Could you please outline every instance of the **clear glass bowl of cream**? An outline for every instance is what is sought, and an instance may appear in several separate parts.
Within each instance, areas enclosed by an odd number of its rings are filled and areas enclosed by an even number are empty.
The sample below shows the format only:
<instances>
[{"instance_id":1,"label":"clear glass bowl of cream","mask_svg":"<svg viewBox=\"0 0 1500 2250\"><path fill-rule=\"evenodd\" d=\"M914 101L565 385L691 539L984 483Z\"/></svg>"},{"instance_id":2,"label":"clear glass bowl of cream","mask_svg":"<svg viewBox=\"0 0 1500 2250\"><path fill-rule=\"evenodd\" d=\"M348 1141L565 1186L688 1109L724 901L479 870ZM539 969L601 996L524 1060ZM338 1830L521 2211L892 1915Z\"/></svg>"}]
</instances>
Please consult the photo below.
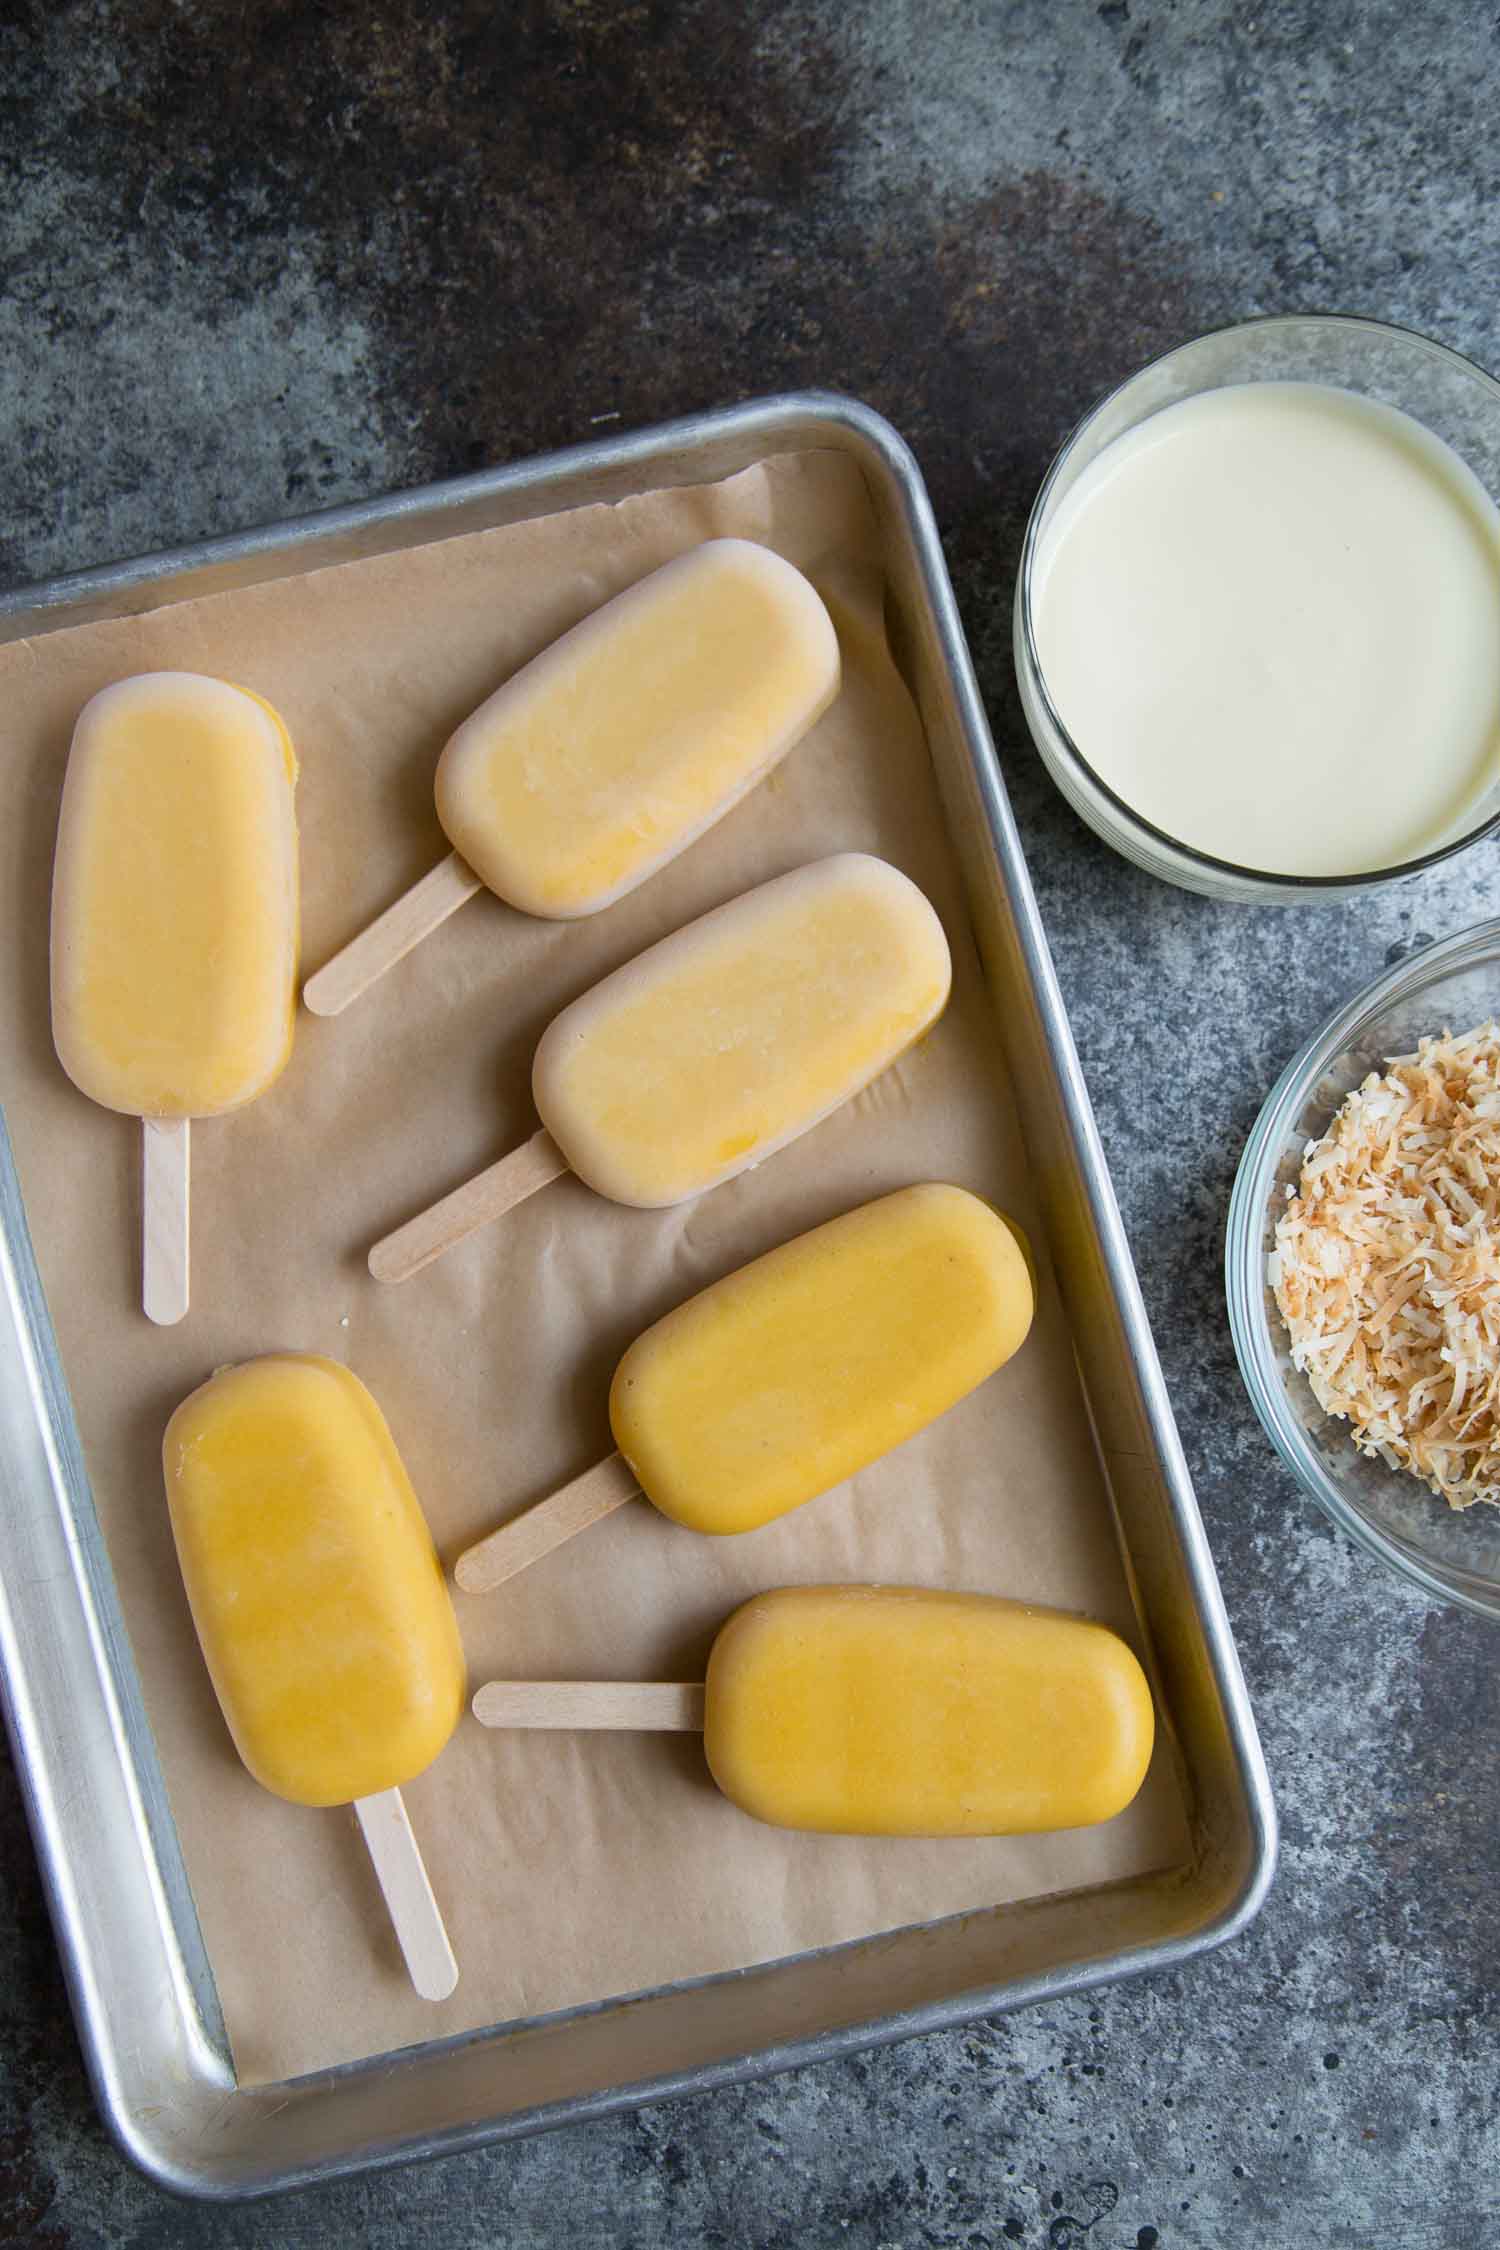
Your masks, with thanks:
<instances>
[{"instance_id":1,"label":"clear glass bowl of cream","mask_svg":"<svg viewBox=\"0 0 1500 2250\"><path fill-rule=\"evenodd\" d=\"M1456 353L1406 330L1343 315L1259 319L1197 339L1147 366L1093 409L1060 451L1038 496L1025 537L1015 611L1015 659L1026 720L1051 775L1074 809L1105 841L1154 875L1212 897L1257 902L1339 897L1402 880L1467 846L1500 822L1500 383Z\"/></svg>"},{"instance_id":2,"label":"clear glass bowl of cream","mask_svg":"<svg viewBox=\"0 0 1500 2250\"><path fill-rule=\"evenodd\" d=\"M1500 1506L1481 1502L1456 1511L1412 1473L1357 1449L1349 1422L1325 1411L1293 1357L1292 1342L1274 1295L1270 1263L1289 1189L1296 1190L1308 1144L1322 1137L1348 1094L1395 1057L1411 1054L1424 1036L1467 1033L1500 1013L1500 919L1463 929L1386 971L1334 1013L1290 1062L1268 1096L1241 1155L1226 1220L1225 1275L1230 1326L1240 1370L1255 1410L1285 1468L1344 1532L1424 1591L1500 1621Z\"/></svg>"}]
</instances>

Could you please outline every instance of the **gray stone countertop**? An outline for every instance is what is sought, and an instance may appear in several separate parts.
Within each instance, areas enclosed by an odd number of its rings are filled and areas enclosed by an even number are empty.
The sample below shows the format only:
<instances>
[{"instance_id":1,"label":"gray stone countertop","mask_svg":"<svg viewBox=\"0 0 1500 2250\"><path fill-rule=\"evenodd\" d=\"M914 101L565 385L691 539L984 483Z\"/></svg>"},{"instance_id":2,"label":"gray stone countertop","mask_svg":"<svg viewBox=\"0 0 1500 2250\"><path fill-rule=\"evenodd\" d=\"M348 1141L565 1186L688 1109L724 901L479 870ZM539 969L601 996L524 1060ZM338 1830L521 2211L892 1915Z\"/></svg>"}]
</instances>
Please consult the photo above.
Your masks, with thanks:
<instances>
[{"instance_id":1,"label":"gray stone countertop","mask_svg":"<svg viewBox=\"0 0 1500 2250\"><path fill-rule=\"evenodd\" d=\"M1220 1287L1221 1228L1238 1149L1278 1068L1329 1008L1401 951L1500 907L1493 845L1379 898L1292 913L1222 908L1155 884L1097 845L1052 791L1020 724L1009 660L1010 591L1025 513L1056 442L1090 401L1156 351L1257 311L1342 309L1398 320L1500 365L1500 20L1459 0L1365 5L910 0L402 6L14 0L0 13L0 581L9 584L797 384L833 385L871 400L912 440L931 488L1260 1724L1285 1827L1279 1884L1250 1934L1191 1970L489 2153L239 2210L179 2205L128 2170L99 2129L84 2081L14 1775L0 1763L0 2238L46 2246L493 2244L1040 2246L1125 2250L1342 2245L1464 2250L1500 2240L1496 2043L1500 1639L1483 1621L1429 1604L1335 1535L1276 1467L1236 1376Z\"/></svg>"}]
</instances>

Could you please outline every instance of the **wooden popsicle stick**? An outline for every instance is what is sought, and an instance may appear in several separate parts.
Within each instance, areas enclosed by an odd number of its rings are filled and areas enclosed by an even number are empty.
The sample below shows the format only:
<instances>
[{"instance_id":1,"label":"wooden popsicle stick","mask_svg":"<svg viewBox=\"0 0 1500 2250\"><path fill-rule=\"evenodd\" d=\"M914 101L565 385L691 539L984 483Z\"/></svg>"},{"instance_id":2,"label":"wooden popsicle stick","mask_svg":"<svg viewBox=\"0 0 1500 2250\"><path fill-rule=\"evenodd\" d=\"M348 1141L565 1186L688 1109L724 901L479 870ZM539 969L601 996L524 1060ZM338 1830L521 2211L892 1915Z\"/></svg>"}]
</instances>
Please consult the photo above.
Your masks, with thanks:
<instances>
[{"instance_id":1,"label":"wooden popsicle stick","mask_svg":"<svg viewBox=\"0 0 1500 2250\"><path fill-rule=\"evenodd\" d=\"M544 1128L522 1145L381 1241L368 1254L369 1271L379 1281L392 1283L406 1280L464 1239L571 1169L567 1160Z\"/></svg>"},{"instance_id":2,"label":"wooden popsicle stick","mask_svg":"<svg viewBox=\"0 0 1500 2250\"><path fill-rule=\"evenodd\" d=\"M458 1967L399 1788L392 1788L354 1802L354 1809L413 1985L419 1996L432 2002L446 1999L458 1983Z\"/></svg>"},{"instance_id":3,"label":"wooden popsicle stick","mask_svg":"<svg viewBox=\"0 0 1500 2250\"><path fill-rule=\"evenodd\" d=\"M480 1687L472 1701L474 1716L487 1727L565 1730L671 1731L702 1732L704 1724L705 1687L699 1683L573 1682L495 1681Z\"/></svg>"},{"instance_id":4,"label":"wooden popsicle stick","mask_svg":"<svg viewBox=\"0 0 1500 2250\"><path fill-rule=\"evenodd\" d=\"M172 1325L180 1321L189 1310L190 1120L144 1118L142 1185L142 1302L146 1316L159 1325Z\"/></svg>"},{"instance_id":5,"label":"wooden popsicle stick","mask_svg":"<svg viewBox=\"0 0 1500 2250\"><path fill-rule=\"evenodd\" d=\"M455 1582L465 1592L486 1594L640 1494L639 1480L617 1451L554 1493L531 1506L462 1553L454 1567Z\"/></svg>"},{"instance_id":6,"label":"wooden popsicle stick","mask_svg":"<svg viewBox=\"0 0 1500 2250\"><path fill-rule=\"evenodd\" d=\"M485 885L456 851L451 853L304 983L302 998L309 1009L320 1016L336 1016Z\"/></svg>"}]
</instances>

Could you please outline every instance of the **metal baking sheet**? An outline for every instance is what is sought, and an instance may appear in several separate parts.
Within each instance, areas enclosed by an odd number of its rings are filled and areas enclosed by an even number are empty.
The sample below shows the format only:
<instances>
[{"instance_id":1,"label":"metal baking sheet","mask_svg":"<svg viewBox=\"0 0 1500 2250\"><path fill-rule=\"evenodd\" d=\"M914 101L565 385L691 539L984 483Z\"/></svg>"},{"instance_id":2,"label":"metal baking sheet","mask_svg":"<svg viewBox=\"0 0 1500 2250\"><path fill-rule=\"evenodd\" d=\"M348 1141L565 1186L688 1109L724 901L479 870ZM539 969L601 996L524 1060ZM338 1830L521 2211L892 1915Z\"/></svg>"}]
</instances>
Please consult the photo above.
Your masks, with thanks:
<instances>
[{"instance_id":1,"label":"metal baking sheet","mask_svg":"<svg viewBox=\"0 0 1500 2250\"><path fill-rule=\"evenodd\" d=\"M136 2164L173 2191L218 2199L258 2194L535 2132L640 2102L754 2077L1187 1960L1239 1932L1258 1910L1275 1868L1275 1814L1247 1697L922 480L898 433L858 401L804 392L701 415L506 468L75 576L0 598L0 643L658 488L720 480L774 454L831 446L855 457L885 541L891 643L920 707L968 895L1109 1488L1184 1773L1193 1841L1190 1863L1167 1874L976 1912L738 1973L410 2049L315 2077L242 2090L235 2082L34 1263L8 1144L0 1136L0 1496L8 1532L0 1552L0 1685L89 2073L108 2129Z\"/></svg>"}]
</instances>

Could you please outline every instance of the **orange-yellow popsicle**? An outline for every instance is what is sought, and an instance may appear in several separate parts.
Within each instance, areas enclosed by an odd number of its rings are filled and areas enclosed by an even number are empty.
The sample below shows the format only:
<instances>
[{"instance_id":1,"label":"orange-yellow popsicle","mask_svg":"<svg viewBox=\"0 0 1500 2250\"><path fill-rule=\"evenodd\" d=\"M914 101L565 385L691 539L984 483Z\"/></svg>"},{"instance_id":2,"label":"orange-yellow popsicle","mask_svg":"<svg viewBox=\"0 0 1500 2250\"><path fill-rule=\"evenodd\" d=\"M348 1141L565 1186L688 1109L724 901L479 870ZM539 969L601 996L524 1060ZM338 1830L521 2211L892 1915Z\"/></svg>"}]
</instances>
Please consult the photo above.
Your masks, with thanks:
<instances>
[{"instance_id":1,"label":"orange-yellow popsicle","mask_svg":"<svg viewBox=\"0 0 1500 2250\"><path fill-rule=\"evenodd\" d=\"M443 1750L461 1711L466 1672L455 1619L428 1528L392 1437L374 1398L349 1369L316 1355L275 1354L220 1369L176 1409L164 1435L163 1466L173 1534L198 1637L227 1725L244 1764L265 1789L300 1806L354 1805L415 1987L425 1998L444 1999L457 1983L457 1968L399 1790Z\"/></svg>"},{"instance_id":2,"label":"orange-yellow popsicle","mask_svg":"<svg viewBox=\"0 0 1500 2250\"><path fill-rule=\"evenodd\" d=\"M888 1835L1011 1834L1083 1826L1110 1818L1132 1800L1145 1776L1155 1735L1152 1702L1141 1666L1123 1641L1101 1625L976 1594L846 1586L785 1589L757 1597L735 1613L714 1641L707 1676L705 1749L715 1781L736 1804L765 1822L797 1829Z\"/></svg>"},{"instance_id":3,"label":"orange-yellow popsicle","mask_svg":"<svg viewBox=\"0 0 1500 2250\"><path fill-rule=\"evenodd\" d=\"M274 1354L220 1370L178 1407L166 1430L163 1459L172 1526L196 1628L224 1715L244 1763L262 1786L299 1804L345 1804L413 1779L443 1748L462 1708L464 1665L455 1619L428 1528L387 1425L370 1393L349 1370L326 1358Z\"/></svg>"},{"instance_id":4,"label":"orange-yellow popsicle","mask_svg":"<svg viewBox=\"0 0 1500 2250\"><path fill-rule=\"evenodd\" d=\"M658 1321L623 1355L610 1390L610 1418L619 1449L657 1509L692 1529L719 1534L752 1530L848 1478L941 1416L1012 1356L1030 1328L1034 1298L1025 1259L1010 1225L984 1201L955 1186L933 1183L908 1187L834 1219L731 1274Z\"/></svg>"},{"instance_id":5,"label":"orange-yellow popsicle","mask_svg":"<svg viewBox=\"0 0 1500 2250\"><path fill-rule=\"evenodd\" d=\"M495 1681L480 1688L472 1706L481 1723L497 1727L703 1730L708 1764L718 1786L741 1810L775 1826L825 1833L932 1837L1018 1834L1091 1825L1114 1817L1134 1799L1149 1766L1154 1740L1154 1705L1141 1665L1118 1635L1092 1622L986 1595L901 1587L845 1585L781 1589L754 1598L733 1614L714 1639L704 1687L663 1683Z\"/></svg>"},{"instance_id":6,"label":"orange-yellow popsicle","mask_svg":"<svg viewBox=\"0 0 1500 2250\"><path fill-rule=\"evenodd\" d=\"M1032 1278L1016 1232L989 1204L957 1186L925 1182L890 1194L833 1219L726 1276L657 1322L624 1353L610 1391L610 1421L619 1454L511 1520L460 1557L454 1574L465 1591L489 1591L639 1491L663 1513L692 1530L719 1535L752 1531L839 1484L931 1423L1002 1366L1023 1343L1033 1314Z\"/></svg>"}]
</instances>

